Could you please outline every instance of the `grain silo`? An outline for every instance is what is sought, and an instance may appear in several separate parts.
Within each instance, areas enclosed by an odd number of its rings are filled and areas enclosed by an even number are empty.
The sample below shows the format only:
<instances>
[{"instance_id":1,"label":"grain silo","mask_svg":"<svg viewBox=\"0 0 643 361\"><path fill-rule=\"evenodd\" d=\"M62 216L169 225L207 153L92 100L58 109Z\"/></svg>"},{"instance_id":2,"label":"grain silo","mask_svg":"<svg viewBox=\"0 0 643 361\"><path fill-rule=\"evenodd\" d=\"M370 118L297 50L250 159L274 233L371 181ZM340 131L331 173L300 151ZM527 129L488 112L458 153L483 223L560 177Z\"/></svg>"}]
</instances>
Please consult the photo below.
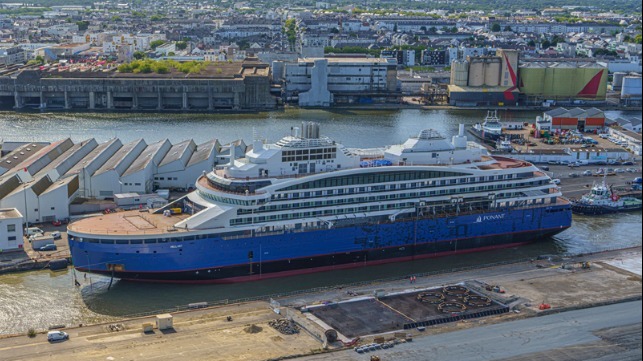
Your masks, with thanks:
<instances>
[{"instance_id":1,"label":"grain silo","mask_svg":"<svg viewBox=\"0 0 643 361\"><path fill-rule=\"evenodd\" d=\"M633 76L625 76L623 79L621 93L621 98L631 98L636 97L640 98L642 95L642 78Z\"/></svg>"},{"instance_id":2,"label":"grain silo","mask_svg":"<svg viewBox=\"0 0 643 361\"><path fill-rule=\"evenodd\" d=\"M497 57L490 57L485 59L484 81L484 85L492 87L498 86L500 83L501 59Z\"/></svg>"},{"instance_id":3,"label":"grain silo","mask_svg":"<svg viewBox=\"0 0 643 361\"><path fill-rule=\"evenodd\" d=\"M484 85L484 81L485 79L484 75L485 67L485 62L484 58L474 57L468 57L469 63L469 70L468 85L472 87L480 87Z\"/></svg>"},{"instance_id":4,"label":"grain silo","mask_svg":"<svg viewBox=\"0 0 643 361\"><path fill-rule=\"evenodd\" d=\"M459 86L467 86L468 82L469 62L465 60L456 60L452 62L451 79L451 84Z\"/></svg>"},{"instance_id":5,"label":"grain silo","mask_svg":"<svg viewBox=\"0 0 643 361\"><path fill-rule=\"evenodd\" d=\"M616 72L613 74L613 78L612 85L613 90L620 90L622 86L623 80L623 78L628 74L624 72Z\"/></svg>"}]
</instances>

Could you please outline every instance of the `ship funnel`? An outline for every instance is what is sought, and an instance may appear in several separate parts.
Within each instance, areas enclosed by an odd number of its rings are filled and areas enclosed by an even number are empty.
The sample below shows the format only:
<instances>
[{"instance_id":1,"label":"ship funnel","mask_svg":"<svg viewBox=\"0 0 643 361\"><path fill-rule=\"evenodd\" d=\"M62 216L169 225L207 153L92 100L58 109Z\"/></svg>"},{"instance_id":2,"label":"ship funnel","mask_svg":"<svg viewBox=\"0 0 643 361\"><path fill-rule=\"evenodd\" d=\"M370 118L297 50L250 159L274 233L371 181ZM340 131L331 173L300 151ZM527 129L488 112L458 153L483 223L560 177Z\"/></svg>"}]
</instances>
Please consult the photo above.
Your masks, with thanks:
<instances>
[{"instance_id":1,"label":"ship funnel","mask_svg":"<svg viewBox=\"0 0 643 361\"><path fill-rule=\"evenodd\" d=\"M459 127L459 131L458 135L452 137L452 144L457 148L462 149L466 149L467 145L467 138L464 133L464 124L460 124Z\"/></svg>"},{"instance_id":2,"label":"ship funnel","mask_svg":"<svg viewBox=\"0 0 643 361\"><path fill-rule=\"evenodd\" d=\"M320 137L319 124L315 122L302 122L302 138L311 139L317 139Z\"/></svg>"}]
</instances>

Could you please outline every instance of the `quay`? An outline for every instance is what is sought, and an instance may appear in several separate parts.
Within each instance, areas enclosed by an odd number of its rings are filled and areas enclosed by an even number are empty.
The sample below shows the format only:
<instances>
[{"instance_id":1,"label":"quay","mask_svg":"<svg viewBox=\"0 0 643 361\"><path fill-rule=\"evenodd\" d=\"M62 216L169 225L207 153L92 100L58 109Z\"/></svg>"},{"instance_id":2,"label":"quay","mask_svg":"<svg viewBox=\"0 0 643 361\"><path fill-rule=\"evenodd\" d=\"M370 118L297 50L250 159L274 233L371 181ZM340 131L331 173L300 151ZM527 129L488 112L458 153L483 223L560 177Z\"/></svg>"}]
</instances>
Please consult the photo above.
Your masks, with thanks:
<instances>
[{"instance_id":1,"label":"quay","mask_svg":"<svg viewBox=\"0 0 643 361\"><path fill-rule=\"evenodd\" d=\"M593 307L594 317L605 318L610 308L597 307L622 303L624 308L641 298L641 258L643 251L640 247L571 257L544 256L528 261L433 275L418 275L412 283L406 278L379 283L352 285L315 292L257 300L172 313L174 327L163 330L154 327L151 332L143 333L143 324L154 323L154 314L98 325L64 325L71 339L57 343L47 343L45 330L34 330L38 333L32 339L26 335L13 335L0 338L0 348L4 360L49 360L53 359L84 360L126 359L135 353L137 360L168 359L213 360L278 360L299 356L301 360L366 360L368 356L355 353L352 348L383 339L399 343L392 350L372 350L369 355L380 355L381 360L398 360L394 353L416 357L432 350L431 337L448 337L463 332L482 332L489 327L499 327L508 322L534 322L558 313L568 322L561 322L561 328L573 321L574 311ZM336 341L331 341L328 323L301 310L317 305L328 306L368 299L379 308L383 307L380 299L394 310L400 308L390 300L400 299L399 295L422 292L436 288L442 289L451 285L475 289L476 293L506 307L510 311L474 318L454 318L448 322L425 326L422 330L416 328L373 334L368 334L348 328L345 332L356 332L357 336L349 338L338 332ZM270 326L271 320L292 318L298 332L289 332L282 327L277 329ZM606 324L604 332L611 332L614 337L628 333L622 328ZM371 318L364 321L373 323L373 328L380 322L377 312L362 311ZM611 342L603 346L617 353L624 351ZM638 332L630 341L640 349L641 338ZM640 318L629 321L640 330ZM414 340L402 345L401 338ZM454 286L451 291L458 292L459 288ZM159 315L169 310L159 310ZM415 301L411 297L404 302Z\"/></svg>"}]
</instances>

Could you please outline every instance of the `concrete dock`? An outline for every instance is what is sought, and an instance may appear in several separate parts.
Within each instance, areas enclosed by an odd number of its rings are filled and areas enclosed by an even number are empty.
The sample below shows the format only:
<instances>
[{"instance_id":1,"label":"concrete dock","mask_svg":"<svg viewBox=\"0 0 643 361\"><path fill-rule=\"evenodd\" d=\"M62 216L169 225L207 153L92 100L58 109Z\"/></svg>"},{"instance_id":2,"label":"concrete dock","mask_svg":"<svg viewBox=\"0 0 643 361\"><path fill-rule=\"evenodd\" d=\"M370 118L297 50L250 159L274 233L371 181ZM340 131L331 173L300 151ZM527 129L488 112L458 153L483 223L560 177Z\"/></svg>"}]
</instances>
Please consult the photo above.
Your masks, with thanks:
<instances>
[{"instance_id":1,"label":"concrete dock","mask_svg":"<svg viewBox=\"0 0 643 361\"><path fill-rule=\"evenodd\" d=\"M566 311L641 299L641 247L607 252L569 258L545 257L539 260L417 278L414 283L404 280L288 297L268 302L252 302L174 313L174 329L142 333L143 323L154 323L153 317L122 320L118 323L66 328L71 339L57 343L47 343L45 330L38 330L37 336L17 335L0 339L0 350L3 360L149 360L187 359L195 360L274 360L296 356L317 355L310 360L367 360L368 355L359 355L353 351L340 351L350 348L341 342L325 344L323 339L325 325L305 317L300 311L301 306L334 303L377 295L385 301L387 296L408 292L418 294L421 290L461 284L476 288L476 292L508 306L511 311L507 313L434 325L421 332L415 329L403 331L412 333L414 341L403 346L416 356L431 350L431 344L421 340L432 340L424 336L443 334L488 326ZM291 315L301 328L300 333L284 334L269 326L268 321ZM356 345L372 342L375 337L394 338L394 331L373 335L361 335ZM504 293L486 290L485 285L497 285ZM611 331L621 335L625 330L615 328ZM542 303L550 305L550 309L540 310ZM640 325L640 317L630 322ZM590 268L581 267L584 262L589 262ZM640 345L640 337L632 341Z\"/></svg>"}]
</instances>

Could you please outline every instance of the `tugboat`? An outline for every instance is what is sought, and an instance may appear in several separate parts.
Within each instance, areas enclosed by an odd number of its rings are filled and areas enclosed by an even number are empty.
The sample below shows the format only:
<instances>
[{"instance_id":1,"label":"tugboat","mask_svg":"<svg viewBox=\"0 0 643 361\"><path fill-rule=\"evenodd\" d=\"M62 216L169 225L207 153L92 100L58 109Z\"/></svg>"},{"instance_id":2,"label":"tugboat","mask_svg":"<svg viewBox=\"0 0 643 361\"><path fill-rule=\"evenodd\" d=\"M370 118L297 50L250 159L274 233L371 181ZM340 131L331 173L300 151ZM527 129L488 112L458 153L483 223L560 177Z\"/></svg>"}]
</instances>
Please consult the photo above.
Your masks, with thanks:
<instances>
[{"instance_id":1,"label":"tugboat","mask_svg":"<svg viewBox=\"0 0 643 361\"><path fill-rule=\"evenodd\" d=\"M478 123L474 124L470 130L471 133L478 138L484 141L491 142L495 142L501 138L502 134L503 125L497 115L497 111L488 111L483 123L482 124Z\"/></svg>"},{"instance_id":2,"label":"tugboat","mask_svg":"<svg viewBox=\"0 0 643 361\"><path fill-rule=\"evenodd\" d=\"M583 196L578 200L571 200L572 208L573 213L588 215L599 215L620 212L642 210L642 200L629 196L620 196L612 191L611 187L608 187L604 177L602 183L595 183L592 187L591 192Z\"/></svg>"},{"instance_id":3,"label":"tugboat","mask_svg":"<svg viewBox=\"0 0 643 361\"><path fill-rule=\"evenodd\" d=\"M496 141L495 148L496 150L501 152L510 153L514 152L514 149L512 145L511 141L505 138L500 138Z\"/></svg>"}]
</instances>

